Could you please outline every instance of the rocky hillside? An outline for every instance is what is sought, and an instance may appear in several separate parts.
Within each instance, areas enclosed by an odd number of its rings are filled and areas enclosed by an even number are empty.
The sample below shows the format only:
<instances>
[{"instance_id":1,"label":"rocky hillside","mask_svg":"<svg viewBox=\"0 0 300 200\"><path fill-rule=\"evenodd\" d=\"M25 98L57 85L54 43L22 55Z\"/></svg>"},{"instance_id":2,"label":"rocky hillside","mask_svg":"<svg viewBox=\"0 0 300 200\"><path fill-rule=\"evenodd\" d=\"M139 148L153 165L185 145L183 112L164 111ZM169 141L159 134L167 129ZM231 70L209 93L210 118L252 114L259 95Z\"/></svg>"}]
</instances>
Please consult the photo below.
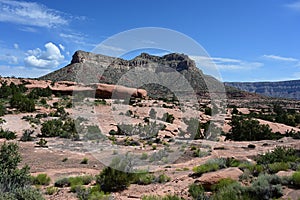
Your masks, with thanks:
<instances>
[{"instance_id":1,"label":"rocky hillside","mask_svg":"<svg viewBox=\"0 0 300 200\"><path fill-rule=\"evenodd\" d=\"M172 87L176 88L176 86L170 84L176 84L178 77L175 72L181 73L192 87L197 94L201 95L207 95L207 90L206 81L220 88L222 83L211 77L206 76L196 67L195 62L185 55L175 53L166 55L162 57L154 56L144 53L131 60L127 60L81 51L77 51L73 56L71 63L65 67L40 78L56 81L75 81L92 83L90 82L97 82L111 84L119 84L130 87L138 87L135 85L148 80L156 80L157 84L153 83L149 84L142 84L139 86L149 91L150 96L166 97L166 94L172 95L168 88ZM162 87L162 83L170 87ZM154 75L158 75L159 81Z\"/></svg>"},{"instance_id":2,"label":"rocky hillside","mask_svg":"<svg viewBox=\"0 0 300 200\"><path fill-rule=\"evenodd\" d=\"M181 85L183 77L188 81L188 85L190 85L197 94L198 96L205 97L209 96L208 89L209 87L211 95L212 92L220 93L224 92L223 84L213 77L203 74L203 72L197 68L195 62L186 55L183 54L173 53L160 57L143 53L131 60L127 60L81 51L76 51L70 64L65 67L44 76L40 77L40 79L56 81L71 81L93 83L119 84L130 87L140 87L148 91L149 96L156 97L162 97L164 98L173 96L169 89L173 91L179 89L181 93L188 91ZM227 93L230 97L249 97L248 93L237 90L230 87L226 87ZM158 80L157 83L142 84L148 80ZM179 76L178 72L184 76ZM135 85L138 83L143 83L140 85ZM158 78L154 76L158 74Z\"/></svg>"},{"instance_id":3,"label":"rocky hillside","mask_svg":"<svg viewBox=\"0 0 300 200\"><path fill-rule=\"evenodd\" d=\"M278 98L287 98L300 100L300 80L294 80L290 81L270 82L226 82L225 85L235 87L239 89L253 93L255 93Z\"/></svg>"}]
</instances>

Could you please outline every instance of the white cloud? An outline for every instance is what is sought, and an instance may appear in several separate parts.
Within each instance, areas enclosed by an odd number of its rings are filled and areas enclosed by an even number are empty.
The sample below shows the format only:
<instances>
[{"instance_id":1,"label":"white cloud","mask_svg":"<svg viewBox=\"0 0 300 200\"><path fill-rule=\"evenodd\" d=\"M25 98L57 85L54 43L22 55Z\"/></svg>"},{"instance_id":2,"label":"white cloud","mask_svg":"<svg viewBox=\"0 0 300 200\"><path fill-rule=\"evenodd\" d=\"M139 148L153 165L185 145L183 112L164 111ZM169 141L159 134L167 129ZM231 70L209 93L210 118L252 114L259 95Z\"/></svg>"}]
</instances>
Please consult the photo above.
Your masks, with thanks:
<instances>
[{"instance_id":1,"label":"white cloud","mask_svg":"<svg viewBox=\"0 0 300 200\"><path fill-rule=\"evenodd\" d=\"M25 25L33 26L50 28L68 24L68 20L64 17L62 13L52 9L50 9L43 5L33 2L22 1L6 0L0 0L0 21L4 22L8 22Z\"/></svg>"},{"instance_id":2,"label":"white cloud","mask_svg":"<svg viewBox=\"0 0 300 200\"><path fill-rule=\"evenodd\" d=\"M265 64L258 62L250 62L237 59L229 58L214 57L196 56L190 56L196 63L199 68L204 70L205 71L220 70L224 71L233 70L249 70L258 68L263 66Z\"/></svg>"},{"instance_id":3,"label":"white cloud","mask_svg":"<svg viewBox=\"0 0 300 200\"><path fill-rule=\"evenodd\" d=\"M11 76L27 78L36 78L51 72L51 70L43 69L29 69L23 66L12 66L0 65L0 75L3 77L11 77Z\"/></svg>"},{"instance_id":4,"label":"white cloud","mask_svg":"<svg viewBox=\"0 0 300 200\"><path fill-rule=\"evenodd\" d=\"M274 55L264 55L261 57L273 60L282 61L292 62L296 62L299 60L294 58L289 57L285 57Z\"/></svg>"},{"instance_id":5,"label":"white cloud","mask_svg":"<svg viewBox=\"0 0 300 200\"><path fill-rule=\"evenodd\" d=\"M26 66L34 68L47 69L56 67L64 61L64 57L61 53L59 48L54 44L50 42L46 44L45 45L46 51L42 51L41 49L37 48L33 50L29 50L27 53L27 57L25 57L24 62Z\"/></svg>"},{"instance_id":6,"label":"white cloud","mask_svg":"<svg viewBox=\"0 0 300 200\"><path fill-rule=\"evenodd\" d=\"M65 47L61 44L59 44L60 49L63 51L65 51Z\"/></svg>"},{"instance_id":7,"label":"white cloud","mask_svg":"<svg viewBox=\"0 0 300 200\"><path fill-rule=\"evenodd\" d=\"M13 43L15 44L13 45L15 49L19 49L19 45L17 43Z\"/></svg>"},{"instance_id":8,"label":"white cloud","mask_svg":"<svg viewBox=\"0 0 300 200\"><path fill-rule=\"evenodd\" d=\"M90 46L94 47L97 45L92 43L91 43L86 40L87 36L83 34L79 33L60 33L59 36L63 38L72 42L73 43L86 46Z\"/></svg>"},{"instance_id":9,"label":"white cloud","mask_svg":"<svg viewBox=\"0 0 300 200\"><path fill-rule=\"evenodd\" d=\"M10 64L18 64L18 58L15 56L8 54L4 55L0 55L0 60L3 61L4 61Z\"/></svg>"},{"instance_id":10,"label":"white cloud","mask_svg":"<svg viewBox=\"0 0 300 200\"><path fill-rule=\"evenodd\" d=\"M287 7L294 10L299 11L300 11L300 1L298 1L288 4L286 4L286 8Z\"/></svg>"}]
</instances>

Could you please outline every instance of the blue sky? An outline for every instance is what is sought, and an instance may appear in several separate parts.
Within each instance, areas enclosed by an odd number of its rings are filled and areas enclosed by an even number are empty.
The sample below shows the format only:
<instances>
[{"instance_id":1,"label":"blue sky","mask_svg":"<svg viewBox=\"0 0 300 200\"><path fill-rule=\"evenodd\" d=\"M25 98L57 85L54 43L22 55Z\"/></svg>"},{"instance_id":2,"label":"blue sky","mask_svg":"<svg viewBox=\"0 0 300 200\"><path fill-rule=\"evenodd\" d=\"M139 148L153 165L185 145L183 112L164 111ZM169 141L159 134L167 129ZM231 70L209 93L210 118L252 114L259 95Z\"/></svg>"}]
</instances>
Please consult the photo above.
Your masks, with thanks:
<instances>
[{"instance_id":1,"label":"blue sky","mask_svg":"<svg viewBox=\"0 0 300 200\"><path fill-rule=\"evenodd\" d=\"M92 52L96 45L111 36L130 29L145 27L159 27L171 29L182 33L192 38L204 47L215 63L221 75L223 81L270 81L296 79L300 79L300 0L251 0L247 1L239 0L180 0L98 0L74 0L70 1L64 0L15 1L11 0L0 0L0 75L4 76L29 77L37 77L64 66L70 62L73 53L79 49Z\"/></svg>"}]
</instances>

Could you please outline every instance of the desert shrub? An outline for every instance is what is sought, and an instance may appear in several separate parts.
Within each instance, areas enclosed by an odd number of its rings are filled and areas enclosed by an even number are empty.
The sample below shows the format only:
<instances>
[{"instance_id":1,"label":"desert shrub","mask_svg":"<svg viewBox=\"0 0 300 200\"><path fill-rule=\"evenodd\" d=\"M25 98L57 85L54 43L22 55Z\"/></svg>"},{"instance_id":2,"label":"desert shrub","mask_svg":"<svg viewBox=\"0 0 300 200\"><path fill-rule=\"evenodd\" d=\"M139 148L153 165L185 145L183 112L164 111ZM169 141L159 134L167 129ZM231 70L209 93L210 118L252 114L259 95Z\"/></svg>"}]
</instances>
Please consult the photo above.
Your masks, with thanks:
<instances>
[{"instance_id":1,"label":"desert shrub","mask_svg":"<svg viewBox=\"0 0 300 200\"><path fill-rule=\"evenodd\" d=\"M144 196L143 195L142 200L180 200L183 199L175 195L167 195L162 197L160 196L150 195L148 196Z\"/></svg>"},{"instance_id":2,"label":"desert shrub","mask_svg":"<svg viewBox=\"0 0 300 200\"><path fill-rule=\"evenodd\" d=\"M151 108L149 112L149 117L152 119L156 119L156 115L157 113L154 108Z\"/></svg>"},{"instance_id":3,"label":"desert shrub","mask_svg":"<svg viewBox=\"0 0 300 200\"><path fill-rule=\"evenodd\" d=\"M47 174L39 174L35 177L32 177L32 183L36 185L49 185L50 181L51 181L50 176L49 178Z\"/></svg>"},{"instance_id":4,"label":"desert shrub","mask_svg":"<svg viewBox=\"0 0 300 200\"><path fill-rule=\"evenodd\" d=\"M163 183L168 182L172 179L171 178L164 174L160 174L157 179L158 184L159 183Z\"/></svg>"},{"instance_id":5,"label":"desert shrub","mask_svg":"<svg viewBox=\"0 0 300 200\"><path fill-rule=\"evenodd\" d=\"M233 116L230 124L232 127L229 133L225 135L227 140L228 139L238 141L254 141L268 139L277 139L279 138L275 138L275 134L272 131L268 125L260 124L258 120L254 120L249 118L247 118L240 116Z\"/></svg>"},{"instance_id":6,"label":"desert shrub","mask_svg":"<svg viewBox=\"0 0 300 200\"><path fill-rule=\"evenodd\" d=\"M273 174L278 172L281 171L286 171L290 168L290 164L285 162L277 162L269 164L267 166L269 170L269 172Z\"/></svg>"},{"instance_id":7,"label":"desert shrub","mask_svg":"<svg viewBox=\"0 0 300 200\"><path fill-rule=\"evenodd\" d=\"M232 184L236 183L238 182L229 178L225 178L220 180L219 181L219 182L211 187L212 190L217 191L223 188L227 187Z\"/></svg>"},{"instance_id":8,"label":"desert shrub","mask_svg":"<svg viewBox=\"0 0 300 200\"><path fill-rule=\"evenodd\" d=\"M102 133L100 129L97 125L91 125L87 126L87 132L83 137L83 139L88 140L95 140L104 139L105 137Z\"/></svg>"},{"instance_id":9,"label":"desert shrub","mask_svg":"<svg viewBox=\"0 0 300 200\"><path fill-rule=\"evenodd\" d=\"M54 120L49 120L43 123L41 129L42 137L55 137L59 136L62 132L62 127L63 123L62 121L57 119L52 119Z\"/></svg>"},{"instance_id":10,"label":"desert shrub","mask_svg":"<svg viewBox=\"0 0 300 200\"><path fill-rule=\"evenodd\" d=\"M208 198L205 194L205 191L202 185L195 184L191 184L190 186L189 184L189 188L188 191L190 195L191 195L193 199L198 200L208 200Z\"/></svg>"},{"instance_id":11,"label":"desert shrub","mask_svg":"<svg viewBox=\"0 0 300 200\"><path fill-rule=\"evenodd\" d=\"M281 197L283 193L282 191L281 180L278 176L274 175L262 174L255 180L253 182L251 186L252 187L247 188L247 193L254 199L258 199L256 200L263 199L268 200L270 199L277 198Z\"/></svg>"},{"instance_id":12,"label":"desert shrub","mask_svg":"<svg viewBox=\"0 0 300 200\"><path fill-rule=\"evenodd\" d=\"M30 187L31 188L20 188L15 190L14 193L14 197L15 199L13 200L44 200L44 199L42 195L39 190L38 190L34 188Z\"/></svg>"},{"instance_id":13,"label":"desert shrub","mask_svg":"<svg viewBox=\"0 0 300 200\"><path fill-rule=\"evenodd\" d=\"M258 164L269 164L277 162L294 162L297 160L299 160L299 158L296 153L297 153L295 149L291 148L283 147L276 147L273 151L265 153L266 154L257 156L255 160L256 160Z\"/></svg>"},{"instance_id":14,"label":"desert shrub","mask_svg":"<svg viewBox=\"0 0 300 200\"><path fill-rule=\"evenodd\" d=\"M29 97L27 98L35 99L39 99L39 97L48 97L52 95L52 90L48 87L46 88L33 88L27 96Z\"/></svg>"},{"instance_id":15,"label":"desert shrub","mask_svg":"<svg viewBox=\"0 0 300 200\"><path fill-rule=\"evenodd\" d=\"M6 113L6 108L0 101L0 116L4 116Z\"/></svg>"},{"instance_id":16,"label":"desert shrub","mask_svg":"<svg viewBox=\"0 0 300 200\"><path fill-rule=\"evenodd\" d=\"M7 86L7 82L5 81L3 82L2 83L2 84L0 88L0 98L4 98L7 99L8 97L17 93L25 93L27 89L23 84L17 85L15 85L12 81L9 86L8 84Z\"/></svg>"},{"instance_id":17,"label":"desert shrub","mask_svg":"<svg viewBox=\"0 0 300 200\"><path fill-rule=\"evenodd\" d=\"M223 168L231 167L235 167L239 165L240 163L239 161L233 158L217 158L215 159L211 159L207 161L207 162L202 165L194 167L193 169L194 173L193 175L196 176L200 176L204 173L215 171L216 171Z\"/></svg>"},{"instance_id":18,"label":"desert shrub","mask_svg":"<svg viewBox=\"0 0 300 200\"><path fill-rule=\"evenodd\" d=\"M83 158L83 160L79 163L82 164L88 164L88 158Z\"/></svg>"},{"instance_id":19,"label":"desert shrub","mask_svg":"<svg viewBox=\"0 0 300 200\"><path fill-rule=\"evenodd\" d=\"M76 129L75 120L70 118L67 118L64 123L62 120L57 119L49 120L43 123L41 129L41 137L57 137L66 138L76 140L80 139L79 138L79 134L78 134Z\"/></svg>"},{"instance_id":20,"label":"desert shrub","mask_svg":"<svg viewBox=\"0 0 300 200\"><path fill-rule=\"evenodd\" d=\"M222 187L218 188L218 190L214 193L210 199L215 200L253 200L253 199L246 191L245 193L245 188L242 187L239 182L235 182Z\"/></svg>"},{"instance_id":21,"label":"desert shrub","mask_svg":"<svg viewBox=\"0 0 300 200\"><path fill-rule=\"evenodd\" d=\"M40 147L49 147L45 144L47 144L47 141L43 138L39 138L41 139L37 142L35 143Z\"/></svg>"},{"instance_id":22,"label":"desert shrub","mask_svg":"<svg viewBox=\"0 0 300 200\"><path fill-rule=\"evenodd\" d=\"M168 113L164 113L162 119L164 121L168 123L173 123L173 122L175 118L172 114L170 114L167 112Z\"/></svg>"},{"instance_id":23,"label":"desert shrub","mask_svg":"<svg viewBox=\"0 0 300 200\"><path fill-rule=\"evenodd\" d=\"M62 178L56 181L54 184L55 187L69 187L71 184L69 178L65 178L67 177L63 178Z\"/></svg>"},{"instance_id":24,"label":"desert shrub","mask_svg":"<svg viewBox=\"0 0 300 200\"><path fill-rule=\"evenodd\" d=\"M204 111L205 115L210 115L211 117L212 113L212 109L210 107L206 107Z\"/></svg>"},{"instance_id":25,"label":"desert shrub","mask_svg":"<svg viewBox=\"0 0 300 200\"><path fill-rule=\"evenodd\" d=\"M245 161L241 163L237 166L242 170L243 170L245 174L242 176L246 176L245 179L247 176L254 175L252 176L257 176L261 173L265 171L265 169L263 165L251 163L246 161Z\"/></svg>"},{"instance_id":26,"label":"desert shrub","mask_svg":"<svg viewBox=\"0 0 300 200\"><path fill-rule=\"evenodd\" d=\"M105 99L97 99L94 101L95 105L107 105L107 101L106 103Z\"/></svg>"},{"instance_id":27,"label":"desert shrub","mask_svg":"<svg viewBox=\"0 0 300 200\"><path fill-rule=\"evenodd\" d=\"M23 130L23 133L20 139L20 141L27 142L28 141L32 141L35 139L31 136L34 132L34 130L26 129L27 130Z\"/></svg>"},{"instance_id":28,"label":"desert shrub","mask_svg":"<svg viewBox=\"0 0 300 200\"><path fill-rule=\"evenodd\" d=\"M198 166L197 166L193 168L194 174L194 175L199 176L200 176L205 173L219 170L219 165L215 163L205 163L205 164Z\"/></svg>"},{"instance_id":29,"label":"desert shrub","mask_svg":"<svg viewBox=\"0 0 300 200\"><path fill-rule=\"evenodd\" d=\"M119 135L125 135L127 136L138 135L143 139L147 139L156 138L160 130L164 130L165 129L165 125L161 124L157 124L156 122L151 122L145 125L140 124L136 125L128 124L119 124L117 127L117 131L112 134Z\"/></svg>"},{"instance_id":30,"label":"desert shrub","mask_svg":"<svg viewBox=\"0 0 300 200\"><path fill-rule=\"evenodd\" d=\"M300 188L300 171L296 171L298 172L294 172L292 176L292 180L291 178L293 184L299 188Z\"/></svg>"},{"instance_id":31,"label":"desert shrub","mask_svg":"<svg viewBox=\"0 0 300 200\"><path fill-rule=\"evenodd\" d=\"M0 199L21 199L38 200L42 200L43 198L39 192L35 189L31 187L31 180L28 166L18 169L18 165L21 161L21 157L19 153L17 144L11 143L4 143L0 149Z\"/></svg>"},{"instance_id":32,"label":"desert shrub","mask_svg":"<svg viewBox=\"0 0 300 200\"><path fill-rule=\"evenodd\" d=\"M143 152L140 158L142 160L146 160L148 158L148 154L144 152L144 154Z\"/></svg>"},{"instance_id":33,"label":"desert shrub","mask_svg":"<svg viewBox=\"0 0 300 200\"><path fill-rule=\"evenodd\" d=\"M187 125L187 133L190 134L190 138L193 139L197 140L198 139L202 139L204 138L204 134L201 131L202 125L199 120L195 118L192 118L188 120L186 119L184 119L184 121Z\"/></svg>"},{"instance_id":34,"label":"desert shrub","mask_svg":"<svg viewBox=\"0 0 300 200\"><path fill-rule=\"evenodd\" d=\"M52 195L56 193L57 193L58 189L57 187L51 186L49 187L47 187L46 190L46 194L48 195Z\"/></svg>"},{"instance_id":35,"label":"desert shrub","mask_svg":"<svg viewBox=\"0 0 300 200\"><path fill-rule=\"evenodd\" d=\"M31 115L26 115L28 116L23 116L22 119L29 122L30 123L37 124L37 125L41 123L40 119L39 118L35 118Z\"/></svg>"},{"instance_id":36,"label":"desert shrub","mask_svg":"<svg viewBox=\"0 0 300 200\"><path fill-rule=\"evenodd\" d=\"M128 155L127 154L124 158L120 156L113 159L111 165L105 168L104 168L102 172L97 176L96 177L96 183L100 185L101 190L105 192L112 192L121 191L127 188L134 179L134 175L132 170L132 158Z\"/></svg>"},{"instance_id":37,"label":"desert shrub","mask_svg":"<svg viewBox=\"0 0 300 200\"><path fill-rule=\"evenodd\" d=\"M16 139L17 135L16 137L16 133L8 130L3 130L1 126L0 128L0 138L4 138L8 140L11 140Z\"/></svg>"},{"instance_id":38,"label":"desert shrub","mask_svg":"<svg viewBox=\"0 0 300 200\"><path fill-rule=\"evenodd\" d=\"M133 182L133 183L141 185L148 185L154 183L156 181L156 177L152 174L147 173L149 172L146 172L142 173L138 173L136 174L134 179Z\"/></svg>"},{"instance_id":39,"label":"desert shrub","mask_svg":"<svg viewBox=\"0 0 300 200\"><path fill-rule=\"evenodd\" d=\"M15 108L22 112L31 112L35 111L35 105L34 100L29 98L25 96L20 93L15 93L10 100L10 106L13 108Z\"/></svg>"}]
</instances>

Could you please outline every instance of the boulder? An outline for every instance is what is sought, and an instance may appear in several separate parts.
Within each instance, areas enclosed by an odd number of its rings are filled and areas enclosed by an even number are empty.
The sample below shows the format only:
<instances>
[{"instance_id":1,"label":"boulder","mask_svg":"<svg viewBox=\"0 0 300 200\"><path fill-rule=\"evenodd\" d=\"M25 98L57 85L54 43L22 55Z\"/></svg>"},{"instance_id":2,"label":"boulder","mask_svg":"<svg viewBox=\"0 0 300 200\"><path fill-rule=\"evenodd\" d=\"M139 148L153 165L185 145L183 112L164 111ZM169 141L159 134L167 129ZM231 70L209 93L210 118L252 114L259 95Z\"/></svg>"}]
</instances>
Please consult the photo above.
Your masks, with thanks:
<instances>
[{"instance_id":1,"label":"boulder","mask_svg":"<svg viewBox=\"0 0 300 200\"><path fill-rule=\"evenodd\" d=\"M200 184L206 189L210 190L212 185L216 184L222 179L229 178L233 180L239 180L239 177L244 173L239 168L235 167L231 167L229 168L223 169L218 171L206 173L204 174L199 178L194 182L196 182Z\"/></svg>"}]
</instances>

